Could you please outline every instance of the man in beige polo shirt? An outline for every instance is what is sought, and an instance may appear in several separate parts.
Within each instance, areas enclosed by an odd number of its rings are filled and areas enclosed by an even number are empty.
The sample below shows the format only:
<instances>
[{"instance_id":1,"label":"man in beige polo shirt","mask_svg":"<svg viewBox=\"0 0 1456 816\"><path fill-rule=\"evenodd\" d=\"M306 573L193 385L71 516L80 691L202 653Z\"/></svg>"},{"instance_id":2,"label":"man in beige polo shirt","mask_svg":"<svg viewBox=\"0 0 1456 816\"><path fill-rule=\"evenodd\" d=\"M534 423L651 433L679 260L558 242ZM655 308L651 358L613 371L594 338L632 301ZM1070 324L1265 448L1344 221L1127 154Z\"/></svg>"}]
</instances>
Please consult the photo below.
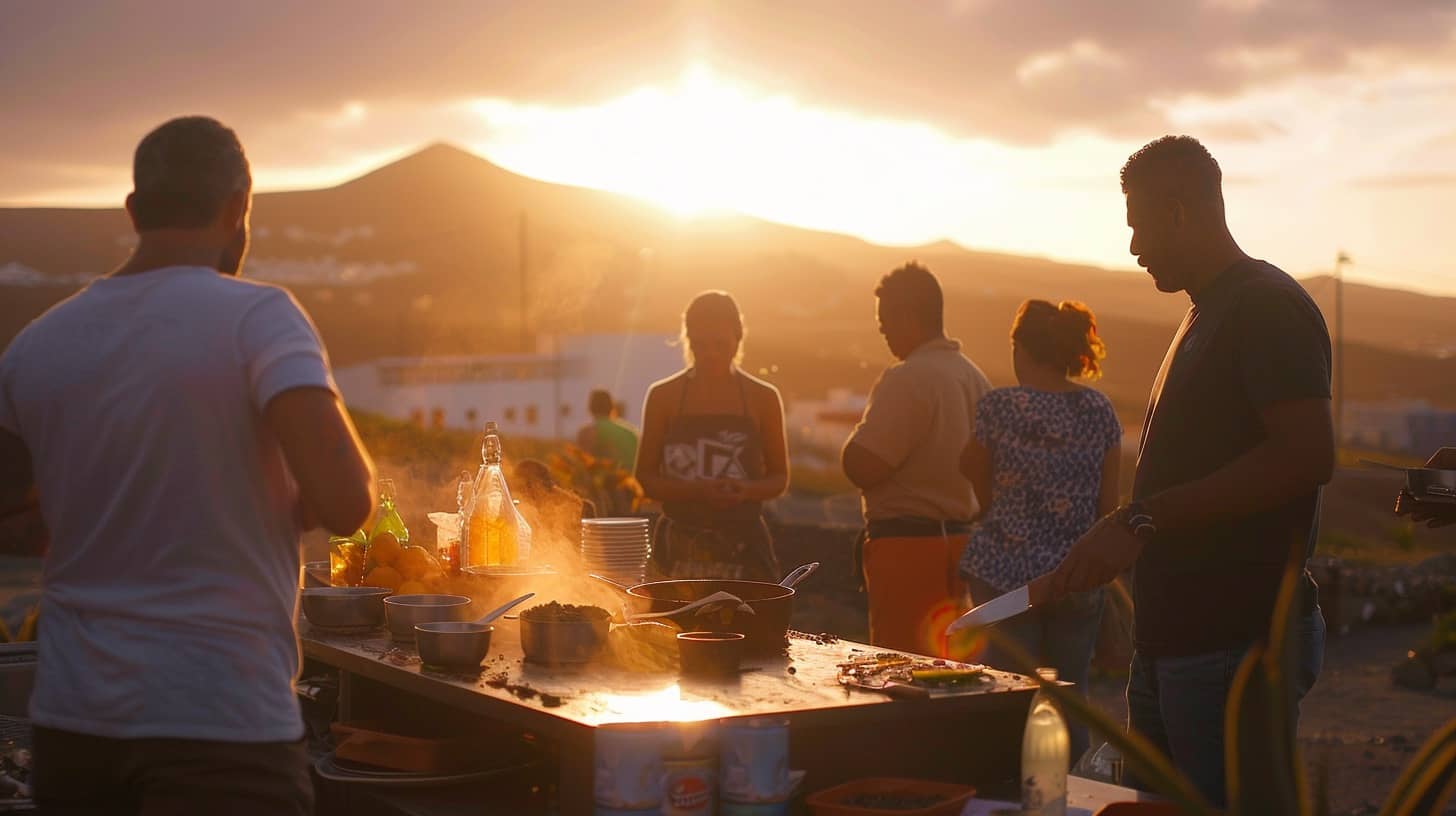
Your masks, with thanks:
<instances>
[{"instance_id":1,"label":"man in beige polo shirt","mask_svg":"<svg viewBox=\"0 0 1456 816\"><path fill-rule=\"evenodd\" d=\"M876 290L878 327L898 363L886 369L872 390L863 418L845 445L841 460L847 478L863 491L864 534L863 571L869 598L870 640L874 645L922 654L945 655L944 627L957 615L965 593L957 567L977 505L971 483L960 471L958 458L972 436L976 402L992 387L980 369L960 352L960 344L943 333L943 293L935 276L925 267L913 261L883 276Z\"/></svg>"}]
</instances>

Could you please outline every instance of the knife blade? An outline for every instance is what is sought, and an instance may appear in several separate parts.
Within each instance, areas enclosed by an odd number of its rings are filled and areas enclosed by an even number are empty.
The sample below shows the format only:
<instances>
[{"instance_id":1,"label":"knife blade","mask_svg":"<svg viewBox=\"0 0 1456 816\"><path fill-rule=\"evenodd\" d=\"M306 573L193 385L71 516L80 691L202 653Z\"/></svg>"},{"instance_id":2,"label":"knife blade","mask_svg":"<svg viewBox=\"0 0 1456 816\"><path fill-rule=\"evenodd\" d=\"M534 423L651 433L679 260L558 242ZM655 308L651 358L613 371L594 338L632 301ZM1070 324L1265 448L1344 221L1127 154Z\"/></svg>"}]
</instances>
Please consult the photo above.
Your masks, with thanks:
<instances>
[{"instance_id":1,"label":"knife blade","mask_svg":"<svg viewBox=\"0 0 1456 816\"><path fill-rule=\"evenodd\" d=\"M1029 587L1025 585L977 606L963 614L949 625L945 631L948 635L969 627L989 625L1014 616L1030 608L1029 595Z\"/></svg>"}]
</instances>

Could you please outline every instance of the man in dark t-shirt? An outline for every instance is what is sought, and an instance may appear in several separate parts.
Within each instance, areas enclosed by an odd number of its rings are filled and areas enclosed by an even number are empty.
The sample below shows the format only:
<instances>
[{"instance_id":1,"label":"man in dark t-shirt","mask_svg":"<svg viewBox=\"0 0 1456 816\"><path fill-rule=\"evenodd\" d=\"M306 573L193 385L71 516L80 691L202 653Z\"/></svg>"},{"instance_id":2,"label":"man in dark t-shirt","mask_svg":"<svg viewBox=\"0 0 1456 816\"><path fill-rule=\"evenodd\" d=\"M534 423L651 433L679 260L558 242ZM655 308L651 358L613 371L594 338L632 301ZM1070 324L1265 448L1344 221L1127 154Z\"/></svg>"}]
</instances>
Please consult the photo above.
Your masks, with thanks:
<instances>
[{"instance_id":1,"label":"man in dark t-shirt","mask_svg":"<svg viewBox=\"0 0 1456 816\"><path fill-rule=\"evenodd\" d=\"M1223 735L1226 698L1236 669L1251 645L1267 636L1282 576L1288 563L1302 570L1315 542L1321 487L1333 474L1334 446L1330 408L1330 339L1321 313L1301 286L1278 268L1243 253L1225 222L1219 165L1202 145L1192 138L1167 136L1132 154L1121 174L1132 238L1130 249L1162 292L1187 291L1192 304L1170 347L1152 389L1141 442L1131 502L1109 515L1078 541L1046 585L1047 598L1096 587L1132 566L1135 609L1135 649L1128 689L1129 725L1161 748L1215 806L1225 803ZM1323 654L1324 628L1315 585L1304 570L1300 584L1296 697L1301 698L1314 682Z\"/></svg>"}]
</instances>

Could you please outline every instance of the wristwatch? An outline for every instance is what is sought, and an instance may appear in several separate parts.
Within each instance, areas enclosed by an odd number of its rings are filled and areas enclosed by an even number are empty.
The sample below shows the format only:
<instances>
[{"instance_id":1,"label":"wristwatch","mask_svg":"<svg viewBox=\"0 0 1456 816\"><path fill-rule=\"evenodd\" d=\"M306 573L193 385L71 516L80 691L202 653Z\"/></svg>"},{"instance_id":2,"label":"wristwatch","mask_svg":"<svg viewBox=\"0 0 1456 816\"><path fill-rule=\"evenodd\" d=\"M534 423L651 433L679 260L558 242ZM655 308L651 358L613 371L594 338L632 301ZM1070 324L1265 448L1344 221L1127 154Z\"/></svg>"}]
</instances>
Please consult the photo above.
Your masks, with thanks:
<instances>
[{"instance_id":1,"label":"wristwatch","mask_svg":"<svg viewBox=\"0 0 1456 816\"><path fill-rule=\"evenodd\" d=\"M1157 533L1157 528L1153 518L1144 504L1139 501L1132 501L1113 512L1113 518L1135 536L1146 541L1153 539Z\"/></svg>"}]
</instances>

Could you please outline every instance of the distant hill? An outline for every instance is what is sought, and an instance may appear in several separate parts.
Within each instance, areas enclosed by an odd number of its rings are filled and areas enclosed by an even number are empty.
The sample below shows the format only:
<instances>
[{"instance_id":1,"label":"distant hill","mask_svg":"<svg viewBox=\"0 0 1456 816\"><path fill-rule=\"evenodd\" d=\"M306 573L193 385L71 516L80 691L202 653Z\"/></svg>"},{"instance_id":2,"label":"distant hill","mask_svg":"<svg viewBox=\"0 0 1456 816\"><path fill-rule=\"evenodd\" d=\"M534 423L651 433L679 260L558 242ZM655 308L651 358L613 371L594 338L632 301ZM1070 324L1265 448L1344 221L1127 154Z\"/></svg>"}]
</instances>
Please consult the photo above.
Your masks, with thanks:
<instances>
[{"instance_id":1,"label":"distant hill","mask_svg":"<svg viewBox=\"0 0 1456 816\"><path fill-rule=\"evenodd\" d=\"M874 245L850 236L799 229L741 216L683 220L630 197L530 180L449 145L437 145L330 189L259 194L254 204L255 237L246 274L288 285L314 316L337 365L389 354L482 353L519 349L523 332L673 331L688 297L705 288L727 288L739 298L748 322L747 367L764 370L789 396L818 394L835 385L866 388L889 359L874 326L872 289L878 276L905 259L918 258L940 274L947 290L949 329L998 384L1010 381L1007 329L1016 306L1026 297L1083 300L1096 309L1111 353L1103 386L1128 418L1139 417L1150 382L1187 300L1157 293L1143 275L1034 258L968 250L946 242L911 248ZM1456 406L1456 368L1449 325L1456 300L1353 284L1346 288L1348 398L1424 397L1439 405ZM0 209L0 343L6 343L27 321L124 257L133 238L122 210ZM1307 284L1329 314L1331 285L1317 278ZM524 302L520 258L526 246Z\"/></svg>"}]
</instances>

